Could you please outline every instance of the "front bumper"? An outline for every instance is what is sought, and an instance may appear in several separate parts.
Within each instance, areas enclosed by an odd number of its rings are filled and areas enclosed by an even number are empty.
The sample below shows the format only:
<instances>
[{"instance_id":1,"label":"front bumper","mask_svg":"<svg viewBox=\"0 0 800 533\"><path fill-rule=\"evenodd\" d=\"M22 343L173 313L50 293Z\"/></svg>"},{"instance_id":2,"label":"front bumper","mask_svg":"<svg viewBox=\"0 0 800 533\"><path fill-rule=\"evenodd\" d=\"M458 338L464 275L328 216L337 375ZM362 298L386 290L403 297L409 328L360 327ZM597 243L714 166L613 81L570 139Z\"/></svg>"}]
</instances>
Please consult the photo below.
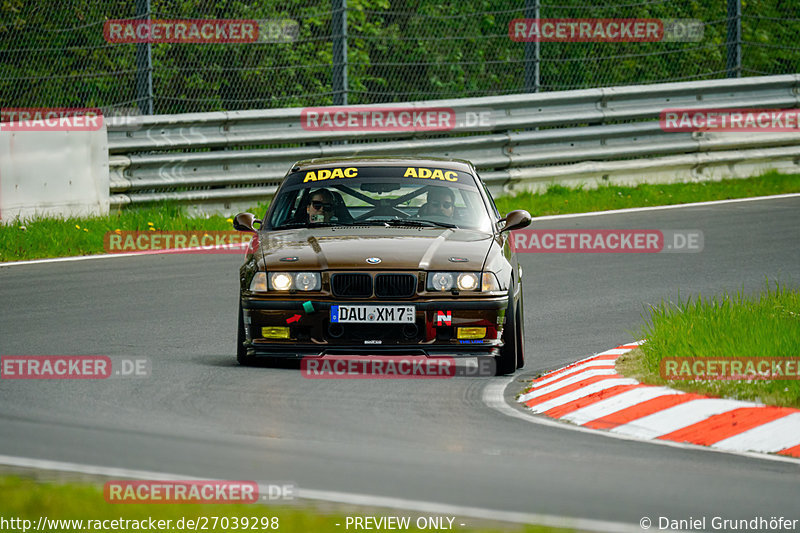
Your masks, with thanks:
<instances>
[{"instance_id":1,"label":"front bumper","mask_svg":"<svg viewBox=\"0 0 800 533\"><path fill-rule=\"evenodd\" d=\"M291 358L322 355L439 355L472 357L486 355L496 355L502 344L501 337L508 301L508 297L468 298L456 300L297 300L276 300L244 296L242 302L246 339L245 345L249 355ZM340 324L330 322L330 305L391 305L414 306L416 319L413 324L388 324L384 323ZM458 327L486 327L486 336L482 339L458 339L456 333ZM262 338L262 327L289 327L289 339Z\"/></svg>"}]
</instances>

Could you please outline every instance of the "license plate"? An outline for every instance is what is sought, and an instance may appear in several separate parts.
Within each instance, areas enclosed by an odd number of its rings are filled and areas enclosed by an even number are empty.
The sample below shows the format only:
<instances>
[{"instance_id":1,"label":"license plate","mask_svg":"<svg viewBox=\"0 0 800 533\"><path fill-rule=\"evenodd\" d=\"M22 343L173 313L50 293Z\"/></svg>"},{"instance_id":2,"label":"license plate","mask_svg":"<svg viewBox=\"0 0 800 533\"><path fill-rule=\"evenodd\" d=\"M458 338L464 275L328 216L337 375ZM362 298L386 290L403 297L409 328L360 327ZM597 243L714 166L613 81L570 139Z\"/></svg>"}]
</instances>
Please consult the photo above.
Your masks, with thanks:
<instances>
[{"instance_id":1,"label":"license plate","mask_svg":"<svg viewBox=\"0 0 800 533\"><path fill-rule=\"evenodd\" d=\"M415 312L413 306L370 306L348 305L332 305L330 311L330 321L333 323L415 323Z\"/></svg>"}]
</instances>

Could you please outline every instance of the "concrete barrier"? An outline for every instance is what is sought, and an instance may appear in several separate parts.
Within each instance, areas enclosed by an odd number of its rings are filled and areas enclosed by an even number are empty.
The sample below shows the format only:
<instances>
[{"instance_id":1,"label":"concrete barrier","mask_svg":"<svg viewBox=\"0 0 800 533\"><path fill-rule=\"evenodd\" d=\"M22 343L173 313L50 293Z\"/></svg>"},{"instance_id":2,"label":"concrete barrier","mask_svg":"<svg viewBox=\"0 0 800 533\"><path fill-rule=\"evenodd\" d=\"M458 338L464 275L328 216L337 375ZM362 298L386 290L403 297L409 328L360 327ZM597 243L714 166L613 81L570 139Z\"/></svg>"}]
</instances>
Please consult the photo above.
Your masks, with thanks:
<instances>
[{"instance_id":1,"label":"concrete barrier","mask_svg":"<svg viewBox=\"0 0 800 533\"><path fill-rule=\"evenodd\" d=\"M106 127L93 131L5 131L0 127L0 223L7 223L36 216L46 216L65 217L109 214L108 144Z\"/></svg>"}]
</instances>

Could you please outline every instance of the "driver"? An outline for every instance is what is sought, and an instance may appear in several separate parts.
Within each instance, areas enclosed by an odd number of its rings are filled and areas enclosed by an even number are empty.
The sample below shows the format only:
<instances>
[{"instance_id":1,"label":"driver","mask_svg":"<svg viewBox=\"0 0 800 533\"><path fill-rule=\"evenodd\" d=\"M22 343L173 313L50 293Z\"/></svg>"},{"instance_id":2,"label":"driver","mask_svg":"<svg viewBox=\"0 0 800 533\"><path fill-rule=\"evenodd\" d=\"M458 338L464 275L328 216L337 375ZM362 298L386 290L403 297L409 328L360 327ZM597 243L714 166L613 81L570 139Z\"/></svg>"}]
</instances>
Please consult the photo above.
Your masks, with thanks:
<instances>
[{"instance_id":1,"label":"driver","mask_svg":"<svg viewBox=\"0 0 800 533\"><path fill-rule=\"evenodd\" d=\"M334 215L339 223L352 223L352 217L349 213L340 196L338 197L328 189L319 189L310 195L309 205L306 208L309 222L330 222Z\"/></svg>"},{"instance_id":2,"label":"driver","mask_svg":"<svg viewBox=\"0 0 800 533\"><path fill-rule=\"evenodd\" d=\"M437 216L449 218L453 218L455 205L455 194L451 189L443 187L434 187L428 191L426 202L419 210L418 216Z\"/></svg>"},{"instance_id":3,"label":"driver","mask_svg":"<svg viewBox=\"0 0 800 533\"><path fill-rule=\"evenodd\" d=\"M320 189L311 194L311 198L306 210L309 217L309 222L329 222L333 213L334 202L332 194L327 189Z\"/></svg>"}]
</instances>

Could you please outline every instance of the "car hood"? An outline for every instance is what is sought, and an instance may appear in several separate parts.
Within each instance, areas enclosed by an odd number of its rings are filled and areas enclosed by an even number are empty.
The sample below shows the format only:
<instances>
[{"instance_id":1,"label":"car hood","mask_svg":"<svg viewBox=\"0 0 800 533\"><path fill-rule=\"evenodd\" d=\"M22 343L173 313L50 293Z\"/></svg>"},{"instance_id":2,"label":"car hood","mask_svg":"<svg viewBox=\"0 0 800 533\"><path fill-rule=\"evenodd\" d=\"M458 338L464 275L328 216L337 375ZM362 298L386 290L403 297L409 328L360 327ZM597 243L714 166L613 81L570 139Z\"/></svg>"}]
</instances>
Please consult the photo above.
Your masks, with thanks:
<instances>
[{"instance_id":1,"label":"car hood","mask_svg":"<svg viewBox=\"0 0 800 533\"><path fill-rule=\"evenodd\" d=\"M356 270L469 270L476 271L481 270L493 241L493 235L475 230L442 228L329 227L266 232L259 236L259 250L266 270ZM367 258L377 258L381 261L376 264L367 263Z\"/></svg>"}]
</instances>

